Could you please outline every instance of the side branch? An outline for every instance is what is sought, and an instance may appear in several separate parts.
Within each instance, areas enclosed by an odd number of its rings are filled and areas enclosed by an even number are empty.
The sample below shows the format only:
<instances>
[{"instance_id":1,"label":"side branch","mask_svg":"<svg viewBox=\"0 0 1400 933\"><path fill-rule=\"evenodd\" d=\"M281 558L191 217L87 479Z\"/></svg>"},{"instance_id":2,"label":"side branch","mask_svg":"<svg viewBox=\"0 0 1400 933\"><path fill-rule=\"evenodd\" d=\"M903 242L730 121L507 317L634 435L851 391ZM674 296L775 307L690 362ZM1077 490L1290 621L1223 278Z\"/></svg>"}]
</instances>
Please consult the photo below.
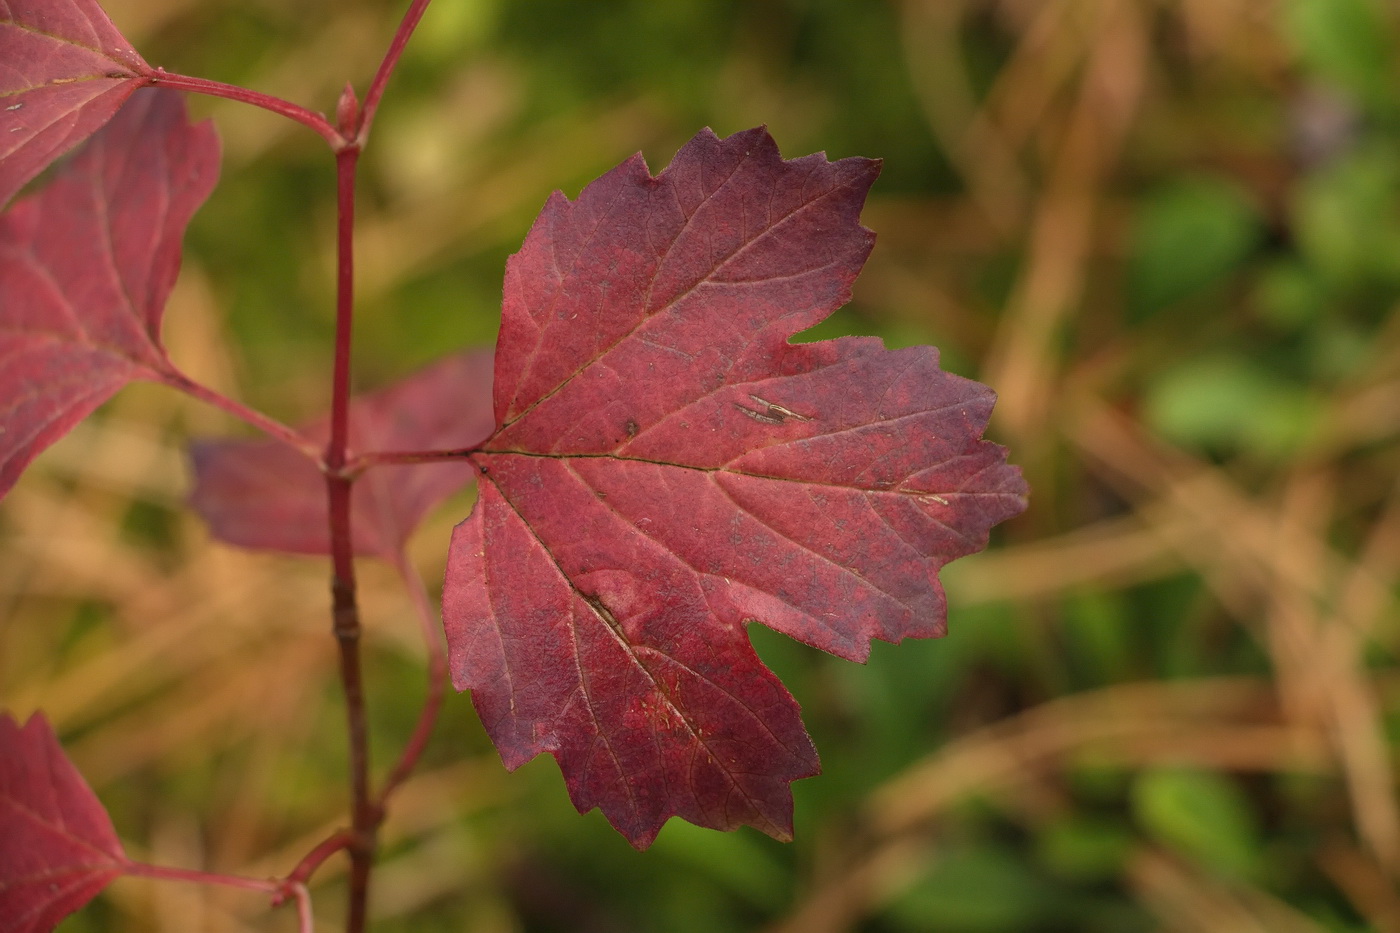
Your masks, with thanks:
<instances>
[{"instance_id":1,"label":"side branch","mask_svg":"<svg viewBox=\"0 0 1400 933\"><path fill-rule=\"evenodd\" d=\"M409 562L406 556L401 550L394 564L412 599L427 653L427 692L419 719L395 766L387 778L379 794L378 805L381 812L386 809L390 796L408 778L425 749L443 702L448 672L448 663L442 641L442 633L422 579Z\"/></svg>"},{"instance_id":2,"label":"side branch","mask_svg":"<svg viewBox=\"0 0 1400 933\"><path fill-rule=\"evenodd\" d=\"M362 147L367 139L378 106L388 82L411 36L429 5L430 0L414 0L405 14L367 91L365 100L360 116L358 131L355 137L355 143Z\"/></svg>"}]
</instances>

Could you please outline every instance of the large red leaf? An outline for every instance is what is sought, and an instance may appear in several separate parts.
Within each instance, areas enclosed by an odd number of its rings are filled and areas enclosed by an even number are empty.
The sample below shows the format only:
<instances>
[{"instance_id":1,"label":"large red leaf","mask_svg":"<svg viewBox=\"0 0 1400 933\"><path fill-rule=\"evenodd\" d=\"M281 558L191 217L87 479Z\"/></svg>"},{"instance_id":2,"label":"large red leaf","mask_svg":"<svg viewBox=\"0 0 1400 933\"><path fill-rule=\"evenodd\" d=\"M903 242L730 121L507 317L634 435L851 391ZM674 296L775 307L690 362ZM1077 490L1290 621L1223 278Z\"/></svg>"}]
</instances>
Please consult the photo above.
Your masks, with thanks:
<instances>
[{"instance_id":1,"label":"large red leaf","mask_svg":"<svg viewBox=\"0 0 1400 933\"><path fill-rule=\"evenodd\" d=\"M10 715L0 715L0 933L43 933L54 928L62 918L76 911L124 871L128 862L104 808L63 752L46 720L36 713L22 728Z\"/></svg>"},{"instance_id":2,"label":"large red leaf","mask_svg":"<svg viewBox=\"0 0 1400 933\"><path fill-rule=\"evenodd\" d=\"M193 449L196 481L190 504L206 519L215 537L245 547L313 554L329 554L327 493L324 478L318 467L300 453L277 441L224 440L198 443ZM357 451L450 449L470 447L490 434L494 425L490 411L491 359L488 352L473 350L446 358L391 387L354 400L350 408L350 439ZM356 553L394 559L426 512L473 479L474 469L465 461L375 467L357 480L352 493L352 535ZM323 419L303 429L307 436L323 443L329 436L329 423Z\"/></svg>"},{"instance_id":3,"label":"large red leaf","mask_svg":"<svg viewBox=\"0 0 1400 933\"><path fill-rule=\"evenodd\" d=\"M508 268L494 394L498 430L473 458L482 474L478 505L454 533L443 600L454 685L470 690L486 727L510 769L545 751L556 755L578 809L596 806L637 846L646 846L672 814L721 830L748 823L782 839L791 835L791 781L817 772L819 763L790 695L753 653L743 627L754 620L848 659L864 660L871 641L943 635L946 609L937 573L943 563L985 547L989 527L1024 509L1025 484L1000 447L980 439L994 400L989 388L941 371L933 347L888 351L873 337L791 345L787 340L842 305L874 239L857 218L879 163L814 155L786 162L760 128L721 140L703 131L654 179L638 155L587 187L575 202L553 195Z\"/></svg>"},{"instance_id":4,"label":"large red leaf","mask_svg":"<svg viewBox=\"0 0 1400 933\"><path fill-rule=\"evenodd\" d=\"M149 81L152 70L115 28L95 0L0 0L0 207L29 180L108 121L136 89Z\"/></svg>"},{"instance_id":5,"label":"large red leaf","mask_svg":"<svg viewBox=\"0 0 1400 933\"><path fill-rule=\"evenodd\" d=\"M31 459L132 379L163 379L171 373L159 336L163 308L179 269L182 236L190 217L211 191L218 173L219 145L211 124L189 125L181 95L169 91L142 90L46 187L0 214L0 496L8 490Z\"/></svg>"}]
</instances>

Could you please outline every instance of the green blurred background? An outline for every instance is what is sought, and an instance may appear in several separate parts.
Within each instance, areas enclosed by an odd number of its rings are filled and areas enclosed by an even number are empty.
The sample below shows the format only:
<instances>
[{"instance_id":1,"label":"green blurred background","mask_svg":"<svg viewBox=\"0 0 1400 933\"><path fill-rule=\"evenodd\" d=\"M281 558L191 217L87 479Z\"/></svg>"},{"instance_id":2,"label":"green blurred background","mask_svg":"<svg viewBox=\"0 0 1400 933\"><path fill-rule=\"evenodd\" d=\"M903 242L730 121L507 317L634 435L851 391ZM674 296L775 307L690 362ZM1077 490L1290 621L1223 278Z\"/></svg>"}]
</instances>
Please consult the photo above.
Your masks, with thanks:
<instances>
[{"instance_id":1,"label":"green blurred background","mask_svg":"<svg viewBox=\"0 0 1400 933\"><path fill-rule=\"evenodd\" d=\"M1031 510L997 531L990 551L948 567L949 637L877 648L867 666L843 663L754 628L755 644L801 702L826 773L797 785L796 842L668 824L651 852L636 854L598 814L576 815L549 757L506 775L463 696L451 698L424 765L391 811L374 892L375 931L877 931L1400 931L1400 818L1396 806L1400 535L1400 13L1379 0L436 0L391 85L363 165L356 382L372 389L456 348L494 339L503 265L553 188L570 193L638 149L656 172L703 125L723 134L766 122L785 153L884 158L864 220L880 237L851 302L816 334L880 334L889 345L937 344L949 369L993 385L1001 399L990 429L1031 481ZM44 707L137 858L263 876L284 873L345 814L343 733L321 561L242 553L213 543L181 504L189 482L181 451L188 434L238 431L221 415L155 388L134 387L38 461L0 510L0 702L21 714ZM183 276L167 316L171 352L191 373L287 421L324 408L332 329L333 185L330 156L316 136L261 111L199 99L226 141L223 182L192 228ZM347 78L363 91L403 7L378 0L109 0L110 15L153 65L254 87L328 111ZM287 931L294 919L243 893L122 879L62 931ZM363 567L376 762L390 761L412 726L423 691L422 653L408 600L387 568ZM416 566L437 587L449 530L470 505L465 498L437 513L413 542ZM322 931L338 929L344 866L332 861L313 887Z\"/></svg>"}]
</instances>

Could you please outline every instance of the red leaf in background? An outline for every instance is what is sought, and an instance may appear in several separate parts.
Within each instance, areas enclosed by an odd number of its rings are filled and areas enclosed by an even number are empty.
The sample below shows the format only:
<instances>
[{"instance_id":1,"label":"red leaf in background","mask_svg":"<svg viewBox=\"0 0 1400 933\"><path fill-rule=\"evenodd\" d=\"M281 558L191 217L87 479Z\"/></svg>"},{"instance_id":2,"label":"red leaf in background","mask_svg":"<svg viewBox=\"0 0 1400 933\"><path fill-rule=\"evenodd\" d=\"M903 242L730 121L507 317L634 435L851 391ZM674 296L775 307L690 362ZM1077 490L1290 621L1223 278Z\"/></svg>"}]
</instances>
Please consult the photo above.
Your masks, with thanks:
<instances>
[{"instance_id":1,"label":"red leaf in background","mask_svg":"<svg viewBox=\"0 0 1400 933\"><path fill-rule=\"evenodd\" d=\"M314 554L329 554L327 493L324 478L318 467L298 452L277 441L222 440L198 443L193 449L196 483L190 503L206 519L215 538L246 547ZM494 425L489 406L492 365L489 351L473 350L445 358L391 387L353 400L350 410L351 443L359 451L450 449L467 447L490 435ZM394 559L430 508L472 481L475 471L466 460L425 464L380 466L368 470L353 486L352 534L356 553ZM326 441L330 425L324 418L303 431L309 438Z\"/></svg>"},{"instance_id":2,"label":"red leaf in background","mask_svg":"<svg viewBox=\"0 0 1400 933\"><path fill-rule=\"evenodd\" d=\"M30 460L131 380L168 378L172 373L159 337L163 307L179 270L182 237L189 219L211 191L218 175L219 145L211 124L189 125L180 94L147 89L136 95L48 186L0 214L0 496L8 491Z\"/></svg>"},{"instance_id":3,"label":"red leaf in background","mask_svg":"<svg viewBox=\"0 0 1400 933\"><path fill-rule=\"evenodd\" d=\"M126 869L127 860L106 811L61 749L47 721L37 713L22 728L8 715L0 715L0 933L40 933L53 929L61 919L79 909Z\"/></svg>"},{"instance_id":4,"label":"red leaf in background","mask_svg":"<svg viewBox=\"0 0 1400 933\"><path fill-rule=\"evenodd\" d=\"M93 0L0 0L0 207L29 180L108 121L135 90L148 81L152 71Z\"/></svg>"},{"instance_id":5,"label":"red leaf in background","mask_svg":"<svg viewBox=\"0 0 1400 933\"><path fill-rule=\"evenodd\" d=\"M787 338L815 324L844 302L874 240L857 218L879 163L815 155L784 162L768 134L759 128L721 140L703 131L654 179L638 155L587 187L574 203L555 193L508 266L494 396L498 431L472 458L483 474L477 507L453 534L444 595L444 616L455 686L473 691L473 701L509 769L545 751L556 755L577 808L598 807L635 846L645 847L672 814L721 830L747 823L782 839L792 834L791 780L817 773L819 763L790 694L755 656L743 627L754 620L848 659L864 660L871 641L942 635L946 606L936 572L948 561L985 547L989 527L1024 510L1026 485L1001 448L980 438L994 400L986 386L940 371L933 347L888 351L877 338L852 338L793 345Z\"/></svg>"}]
</instances>

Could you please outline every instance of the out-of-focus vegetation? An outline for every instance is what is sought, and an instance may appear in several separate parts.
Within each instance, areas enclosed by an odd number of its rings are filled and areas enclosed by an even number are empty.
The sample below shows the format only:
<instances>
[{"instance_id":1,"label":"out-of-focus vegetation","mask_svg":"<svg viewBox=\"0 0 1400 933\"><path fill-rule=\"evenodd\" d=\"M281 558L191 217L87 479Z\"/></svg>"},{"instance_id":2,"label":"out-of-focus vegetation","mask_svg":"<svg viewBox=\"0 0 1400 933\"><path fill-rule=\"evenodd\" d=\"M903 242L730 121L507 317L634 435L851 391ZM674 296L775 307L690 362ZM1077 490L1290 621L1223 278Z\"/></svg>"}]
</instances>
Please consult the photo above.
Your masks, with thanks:
<instances>
[{"instance_id":1,"label":"out-of-focus vegetation","mask_svg":"<svg viewBox=\"0 0 1400 933\"><path fill-rule=\"evenodd\" d=\"M703 124L725 133L766 122L786 153L883 156L886 165L864 218L880 238L851 305L819 330L941 346L946 366L1000 391L991 431L1027 470L1032 508L999 531L990 552L949 567L950 636L878 648L863 668L828 658L754 627L754 641L802 703L827 773L797 785L797 842L669 824L650 853L636 854L595 814L577 816L548 757L507 776L462 697L451 700L426 762L392 809L374 895L376 931L868 931L1400 931L1400 822L1396 801L1400 530L1400 18L1381 0L435 0L389 94L364 164L357 381L372 388L459 346L493 339L503 264L552 188L570 193L632 152L644 149L655 171ZM41 459L0 509L0 701L21 714L44 706L138 858L258 875L282 873L344 816L344 755L323 562L241 553L213 543L183 507L185 435L238 430L218 414L165 392L137 386ZM217 120L228 153L222 185L195 222L184 274L167 316L172 353L189 371L290 421L324 407L331 327L332 173L317 137L258 110L197 100ZM363 88L404 4L374 0L109 0L114 20L155 65L240 83L329 110L346 77ZM249 894L122 879L63 931L275 931L294 925ZM364 568L376 760L389 761L410 729L422 692L421 652L408 602L387 570ZM448 533L470 502L445 508L415 540L415 559L428 580L439 581ZM313 889L324 930L337 930L341 869L333 862Z\"/></svg>"}]
</instances>

